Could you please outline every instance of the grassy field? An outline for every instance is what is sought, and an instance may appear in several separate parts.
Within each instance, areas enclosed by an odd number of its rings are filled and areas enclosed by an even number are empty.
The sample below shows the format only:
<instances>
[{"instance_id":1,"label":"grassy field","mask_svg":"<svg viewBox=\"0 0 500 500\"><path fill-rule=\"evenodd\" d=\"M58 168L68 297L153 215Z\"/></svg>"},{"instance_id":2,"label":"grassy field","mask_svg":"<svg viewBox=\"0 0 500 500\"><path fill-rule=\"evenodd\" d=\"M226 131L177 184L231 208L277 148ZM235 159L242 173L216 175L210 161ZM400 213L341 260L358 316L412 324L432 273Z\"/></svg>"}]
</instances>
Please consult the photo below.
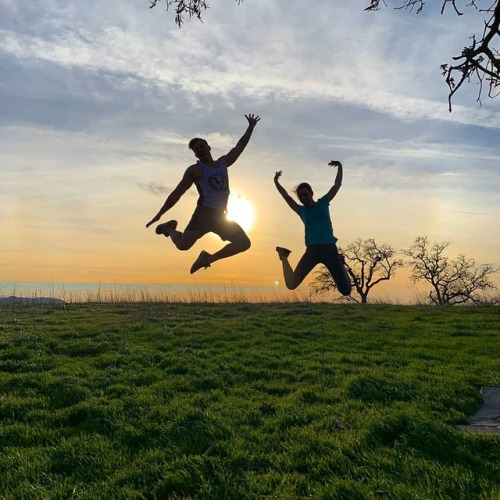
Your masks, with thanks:
<instances>
[{"instance_id":1,"label":"grassy field","mask_svg":"<svg viewBox=\"0 0 500 500\"><path fill-rule=\"evenodd\" d=\"M99 304L0 306L0 497L17 499L70 498L226 498L425 499L500 499L500 437L456 431L481 405L480 386L500 386L500 308L443 308L415 306L296 304Z\"/></svg>"}]
</instances>

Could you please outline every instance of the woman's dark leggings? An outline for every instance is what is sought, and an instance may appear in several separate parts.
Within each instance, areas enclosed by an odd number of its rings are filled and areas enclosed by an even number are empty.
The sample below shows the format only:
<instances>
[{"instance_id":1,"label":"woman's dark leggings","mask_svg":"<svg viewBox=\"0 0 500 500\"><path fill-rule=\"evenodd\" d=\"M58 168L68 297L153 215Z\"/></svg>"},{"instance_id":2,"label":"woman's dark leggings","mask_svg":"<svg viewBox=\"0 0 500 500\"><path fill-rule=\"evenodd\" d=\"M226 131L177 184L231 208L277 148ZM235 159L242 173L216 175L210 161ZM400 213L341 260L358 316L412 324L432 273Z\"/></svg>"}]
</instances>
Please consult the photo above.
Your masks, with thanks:
<instances>
[{"instance_id":1,"label":"woman's dark leggings","mask_svg":"<svg viewBox=\"0 0 500 500\"><path fill-rule=\"evenodd\" d=\"M351 295L351 282L348 276L341 258L338 252L336 244L324 244L322 245L311 245L306 247L306 251L299 261L293 273L293 278L286 281L287 288L292 289L297 288L316 265L320 264L324 264L332 276L339 292L345 296Z\"/></svg>"}]
</instances>

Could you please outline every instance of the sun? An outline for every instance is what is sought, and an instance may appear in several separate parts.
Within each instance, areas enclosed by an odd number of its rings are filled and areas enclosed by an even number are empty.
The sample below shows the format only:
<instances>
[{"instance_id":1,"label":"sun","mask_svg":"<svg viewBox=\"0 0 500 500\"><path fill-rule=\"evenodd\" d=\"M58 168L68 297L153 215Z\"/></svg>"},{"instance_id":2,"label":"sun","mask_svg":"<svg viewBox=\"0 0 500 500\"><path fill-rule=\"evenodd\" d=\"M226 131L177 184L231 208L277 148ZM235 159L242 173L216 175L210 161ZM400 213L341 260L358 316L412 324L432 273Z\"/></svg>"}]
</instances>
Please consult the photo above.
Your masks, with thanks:
<instances>
[{"instance_id":1,"label":"sun","mask_svg":"<svg viewBox=\"0 0 500 500\"><path fill-rule=\"evenodd\" d=\"M238 223L247 232L252 226L254 218L254 210L252 204L243 196L236 193L231 193L228 200L227 211L227 218Z\"/></svg>"}]
</instances>

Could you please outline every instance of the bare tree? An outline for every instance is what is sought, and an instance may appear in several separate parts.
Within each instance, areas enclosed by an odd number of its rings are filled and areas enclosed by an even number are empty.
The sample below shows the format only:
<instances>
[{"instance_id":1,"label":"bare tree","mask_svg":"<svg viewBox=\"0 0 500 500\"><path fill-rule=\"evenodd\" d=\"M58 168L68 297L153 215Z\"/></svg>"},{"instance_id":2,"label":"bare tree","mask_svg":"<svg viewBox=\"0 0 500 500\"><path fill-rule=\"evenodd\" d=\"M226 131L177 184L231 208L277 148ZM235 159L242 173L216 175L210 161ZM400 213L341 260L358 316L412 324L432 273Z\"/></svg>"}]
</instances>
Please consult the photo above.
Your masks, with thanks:
<instances>
[{"instance_id":1,"label":"bare tree","mask_svg":"<svg viewBox=\"0 0 500 500\"><path fill-rule=\"evenodd\" d=\"M473 8L480 12L484 12L486 16L480 40L477 39L475 34L471 35L468 44L461 50L460 55L452 57L453 63L445 63L441 65L442 74L449 89L448 99L449 111L452 111L452 98L465 82L470 82L473 77L478 81L478 91L477 102L481 105L481 97L485 84L488 88L488 96L493 99L500 94L500 52L494 45L500 34L500 0L484 0L489 2L487 8L479 8L479 4L482 0L465 0L465 7ZM168 11L170 7L175 6L175 22L181 28L185 15L197 17L201 22L203 13L209 6L205 0L164 0ZM395 0L399 4L394 8L414 11L418 14L424 9L425 0ZM458 16L464 15L457 5L459 0L442 0L441 13L442 15L448 6L452 7ZM381 4L386 6L390 0L370 0L370 4L364 11L375 11L380 10ZM150 0L150 8L157 6L162 0ZM239 4L244 0L236 0Z\"/></svg>"},{"instance_id":2,"label":"bare tree","mask_svg":"<svg viewBox=\"0 0 500 500\"><path fill-rule=\"evenodd\" d=\"M429 298L432 303L438 305L450 305L472 303L476 304L489 302L487 294L497 290L496 286L490 281L490 276L499 271L490 264L477 265L474 259L466 257L462 254L458 255L456 259L450 259L444 255L445 251L451 244L447 241L430 244L427 237L418 236L408 250L404 250L403 254L412 259L408 264L411 270L411 278L413 282L426 281L432 288L429 294Z\"/></svg>"},{"instance_id":3,"label":"bare tree","mask_svg":"<svg viewBox=\"0 0 500 500\"><path fill-rule=\"evenodd\" d=\"M345 249L339 248L339 252L343 257L346 270L351 279L353 288L359 296L359 300L351 295L352 300L365 304L369 294L373 287L382 282L388 280L395 275L397 269L403 267L403 261L396 258L396 252L390 245L384 244L378 245L374 239L368 239L364 241L359 238L348 245ZM335 283L325 266L315 273L315 279L311 284L315 293L320 293L336 289Z\"/></svg>"},{"instance_id":4,"label":"bare tree","mask_svg":"<svg viewBox=\"0 0 500 500\"><path fill-rule=\"evenodd\" d=\"M485 13L487 18L484 22L481 39L477 41L476 34L471 35L469 44L462 49L460 55L452 57L453 63L446 63L441 65L441 70L449 89L448 101L450 113L452 109L452 99L455 93L460 89L464 82L470 82L471 78L475 77L479 85L477 101L480 105L484 83L488 88L488 97L493 98L500 94L500 51L493 46L493 42L497 42L500 34L500 0L489 0L489 7L482 9L477 6L482 0L466 0L465 7L469 7ZM396 8L419 12L424 8L424 0L405 0ZM457 0L442 0L441 15L445 12L446 6L451 6L459 17L464 13L457 6ZM370 4L365 10L370 11L379 10L381 0L371 0ZM387 1L382 0L385 6Z\"/></svg>"}]
</instances>

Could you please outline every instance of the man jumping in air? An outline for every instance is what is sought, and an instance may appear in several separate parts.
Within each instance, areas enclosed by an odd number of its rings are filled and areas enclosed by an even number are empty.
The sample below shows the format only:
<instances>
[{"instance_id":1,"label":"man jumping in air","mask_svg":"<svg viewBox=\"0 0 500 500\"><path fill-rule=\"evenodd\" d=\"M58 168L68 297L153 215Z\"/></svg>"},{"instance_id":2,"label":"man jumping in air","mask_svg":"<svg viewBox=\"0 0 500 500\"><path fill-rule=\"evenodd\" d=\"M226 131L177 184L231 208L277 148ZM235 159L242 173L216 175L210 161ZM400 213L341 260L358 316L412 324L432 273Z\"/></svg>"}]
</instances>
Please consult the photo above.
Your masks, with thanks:
<instances>
[{"instance_id":1,"label":"man jumping in air","mask_svg":"<svg viewBox=\"0 0 500 500\"><path fill-rule=\"evenodd\" d=\"M189 147L199 161L188 167L176 188L172 191L159 211L153 219L146 224L146 228L160 220L164 213L171 209L191 186L195 184L199 194L197 205L190 221L183 232L177 231L177 220L172 220L156 226L156 233L170 238L176 247L180 250L189 250L205 233L214 232L223 240L230 242L220 250L212 254L202 250L190 270L191 275L202 268L209 268L213 262L245 251L250 248L251 243L244 231L236 222L227 220L226 215L227 203L230 191L227 168L236 162L250 140L253 130L260 119L256 114L244 115L248 122L248 128L232 150L216 160L212 159L211 148L205 139L193 138L189 143Z\"/></svg>"}]
</instances>

